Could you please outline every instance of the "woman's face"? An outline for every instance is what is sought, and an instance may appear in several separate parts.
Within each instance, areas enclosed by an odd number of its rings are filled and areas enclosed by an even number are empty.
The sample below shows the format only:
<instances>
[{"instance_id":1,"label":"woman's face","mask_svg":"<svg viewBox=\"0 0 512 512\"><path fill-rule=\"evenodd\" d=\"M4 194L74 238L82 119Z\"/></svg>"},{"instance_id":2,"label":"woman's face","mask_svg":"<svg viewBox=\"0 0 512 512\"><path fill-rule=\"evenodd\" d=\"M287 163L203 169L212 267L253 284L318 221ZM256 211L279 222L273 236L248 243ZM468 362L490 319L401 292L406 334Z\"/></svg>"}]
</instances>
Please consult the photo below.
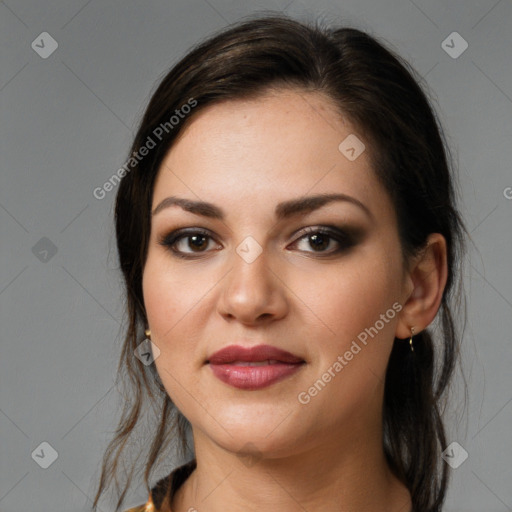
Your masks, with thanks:
<instances>
[{"instance_id":1,"label":"woman's face","mask_svg":"<svg viewBox=\"0 0 512 512\"><path fill-rule=\"evenodd\" d=\"M209 107L199 113L168 153L157 176L152 203L153 215L147 261L143 272L143 293L152 340L161 351L154 363L170 397L193 426L194 437L201 436L234 453L248 444L264 456L277 457L314 447L330 439L345 440L368 436L380 440L381 412L386 367L394 339L400 309L410 290L407 276L403 271L396 217L390 198L370 168L368 149L363 149L353 126L338 114L328 99L316 93L279 90L253 101L231 101ZM267 361L261 366L248 365L240 353L229 354L223 365L208 362L214 353L232 344L247 348L266 344L293 354L300 363L285 363L271 352L253 355L253 359ZM172 196L190 203L208 202L190 211L164 200ZM336 194L346 196L347 200L303 202L311 197ZM178 231L181 236L173 242L171 235ZM280 361L275 368L266 360Z\"/></svg>"}]
</instances>

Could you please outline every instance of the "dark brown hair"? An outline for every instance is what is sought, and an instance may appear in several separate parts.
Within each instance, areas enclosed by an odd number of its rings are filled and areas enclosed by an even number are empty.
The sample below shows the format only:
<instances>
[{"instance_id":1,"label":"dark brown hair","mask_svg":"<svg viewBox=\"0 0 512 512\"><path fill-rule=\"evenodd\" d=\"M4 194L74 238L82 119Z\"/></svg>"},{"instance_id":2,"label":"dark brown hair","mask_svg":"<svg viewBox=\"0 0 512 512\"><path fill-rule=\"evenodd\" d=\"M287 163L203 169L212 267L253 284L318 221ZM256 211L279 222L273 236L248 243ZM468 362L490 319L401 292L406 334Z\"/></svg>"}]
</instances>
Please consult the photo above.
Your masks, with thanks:
<instances>
[{"instance_id":1,"label":"dark brown hair","mask_svg":"<svg viewBox=\"0 0 512 512\"><path fill-rule=\"evenodd\" d=\"M414 512L440 512L447 488L448 470L440 455L446 444L442 413L458 353L459 337L454 310L463 298L461 276L466 230L456 207L455 187L450 154L439 121L424 91L422 80L405 61L370 35L357 29L324 26L323 22L299 22L282 15L259 15L230 26L196 46L167 73L151 97L130 151L130 158L151 139L158 143L144 158L134 161L119 185L115 207L117 246L126 292L128 322L117 375L128 378L124 407L115 436L108 446L104 457L101 477L93 508L114 478L118 500L116 511L120 509L138 463L143 465L145 487L150 490L150 476L172 441L180 441L181 456L187 452L186 433L189 425L166 393L154 365L145 366L133 354L143 338L147 323L142 291L142 278L151 226L151 209L154 181L163 159L180 133L204 107L227 100L255 98L273 88L291 87L301 91L317 91L330 98L358 130L367 144L375 173L389 194L396 210L404 263L422 249L430 233L441 233L447 244L448 277L437 318L440 324L436 343L428 328L414 337L414 353L406 343L395 340L387 369L383 410L383 445L389 465L411 492ZM143 417L155 418L159 425L151 430L147 453L129 466L130 472L120 487L118 478L128 445ZM192 111L172 127L169 121L176 111ZM149 416L142 415L142 407L150 403L153 410ZM195 108L179 110L192 99L197 102Z\"/></svg>"}]
</instances>

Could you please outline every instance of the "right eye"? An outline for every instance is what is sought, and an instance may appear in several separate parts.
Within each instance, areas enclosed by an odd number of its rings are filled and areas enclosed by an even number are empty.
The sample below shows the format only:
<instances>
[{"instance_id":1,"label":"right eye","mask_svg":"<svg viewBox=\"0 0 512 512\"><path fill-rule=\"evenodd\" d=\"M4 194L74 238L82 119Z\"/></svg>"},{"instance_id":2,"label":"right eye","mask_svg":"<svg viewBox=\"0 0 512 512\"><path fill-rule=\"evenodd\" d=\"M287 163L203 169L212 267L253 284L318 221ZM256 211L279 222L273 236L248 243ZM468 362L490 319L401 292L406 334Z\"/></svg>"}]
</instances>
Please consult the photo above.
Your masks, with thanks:
<instances>
[{"instance_id":1,"label":"right eye","mask_svg":"<svg viewBox=\"0 0 512 512\"><path fill-rule=\"evenodd\" d=\"M195 258L195 256L186 256L189 255L198 254L199 256L203 253L208 252L209 241L213 241L213 238L208 231L201 229L190 229L185 231L181 230L175 231L168 234L159 239L158 243L163 246L168 248L176 256L182 258Z\"/></svg>"}]
</instances>

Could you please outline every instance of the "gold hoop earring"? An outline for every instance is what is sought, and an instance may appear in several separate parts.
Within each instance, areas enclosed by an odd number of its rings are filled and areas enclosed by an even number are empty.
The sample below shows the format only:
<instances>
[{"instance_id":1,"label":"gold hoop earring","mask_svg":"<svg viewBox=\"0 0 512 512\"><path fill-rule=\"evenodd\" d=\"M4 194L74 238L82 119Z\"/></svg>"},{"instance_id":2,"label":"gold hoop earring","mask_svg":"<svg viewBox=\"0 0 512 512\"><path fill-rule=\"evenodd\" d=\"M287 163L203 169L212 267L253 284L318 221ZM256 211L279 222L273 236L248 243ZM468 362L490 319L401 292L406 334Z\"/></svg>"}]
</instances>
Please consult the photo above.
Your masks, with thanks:
<instances>
[{"instance_id":1,"label":"gold hoop earring","mask_svg":"<svg viewBox=\"0 0 512 512\"><path fill-rule=\"evenodd\" d=\"M414 352L413 341L414 329L415 331L414 327L411 327L411 334L409 342L410 346L411 352Z\"/></svg>"}]
</instances>

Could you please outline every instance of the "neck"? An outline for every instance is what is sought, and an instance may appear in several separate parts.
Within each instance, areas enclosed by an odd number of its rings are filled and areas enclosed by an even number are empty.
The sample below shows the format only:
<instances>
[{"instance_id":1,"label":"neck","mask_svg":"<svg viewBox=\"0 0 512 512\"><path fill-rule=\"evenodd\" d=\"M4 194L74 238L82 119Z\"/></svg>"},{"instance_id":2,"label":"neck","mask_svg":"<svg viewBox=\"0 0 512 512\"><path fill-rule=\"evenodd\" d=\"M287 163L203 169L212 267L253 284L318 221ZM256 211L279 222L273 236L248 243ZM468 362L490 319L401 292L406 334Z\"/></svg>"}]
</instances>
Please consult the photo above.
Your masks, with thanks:
<instances>
[{"instance_id":1,"label":"neck","mask_svg":"<svg viewBox=\"0 0 512 512\"><path fill-rule=\"evenodd\" d=\"M410 494L403 484L393 475L386 461L382 446L380 429L352 429L350 434L345 436L326 433L322 439L303 447L300 452L269 458L259 453L255 456L241 456L223 448L202 434L194 431L194 440L197 464L197 468L177 492L171 505L172 512L185 512L194 509L201 512L219 512L227 510L226 504L233 510L255 511L264 510L271 512L319 511L410 512L411 508Z\"/></svg>"}]
</instances>

